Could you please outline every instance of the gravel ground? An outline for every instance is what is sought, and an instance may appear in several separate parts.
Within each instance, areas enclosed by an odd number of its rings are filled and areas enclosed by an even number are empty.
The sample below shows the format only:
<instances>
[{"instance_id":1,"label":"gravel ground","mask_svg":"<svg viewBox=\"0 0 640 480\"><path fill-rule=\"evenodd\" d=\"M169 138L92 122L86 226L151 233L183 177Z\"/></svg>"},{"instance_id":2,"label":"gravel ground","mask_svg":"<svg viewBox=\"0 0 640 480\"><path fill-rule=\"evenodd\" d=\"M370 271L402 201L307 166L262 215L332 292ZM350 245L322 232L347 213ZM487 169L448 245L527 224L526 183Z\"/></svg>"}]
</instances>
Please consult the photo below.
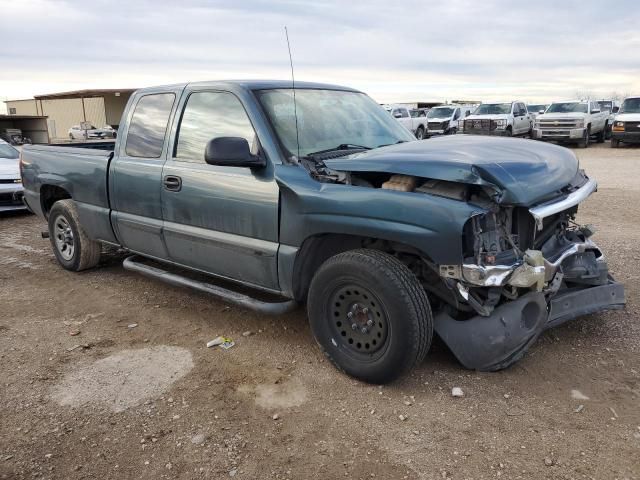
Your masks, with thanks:
<instances>
[{"instance_id":1,"label":"gravel ground","mask_svg":"<svg viewBox=\"0 0 640 480\"><path fill-rule=\"evenodd\" d=\"M639 319L640 149L610 149L607 144L576 151L587 171L599 180L600 190L583 205L578 220L599 226L595 239L607 254L613 275L627 286L627 310L588 316L545 333L521 362L504 372L480 373L464 370L442 343L436 343L424 363L409 376L387 387L367 386L338 373L317 350L302 310L272 319L225 305L197 292L171 287L123 270L117 253L106 256L100 268L74 275L57 266L47 241L39 238L45 222L26 213L0 216L0 471L0 478L111 479L207 478L288 479L376 478L395 479L640 479L640 328ZM206 348L206 342L220 335L231 336L237 344L230 349ZM460 387L465 396L453 398L450 391Z\"/></svg>"}]
</instances>

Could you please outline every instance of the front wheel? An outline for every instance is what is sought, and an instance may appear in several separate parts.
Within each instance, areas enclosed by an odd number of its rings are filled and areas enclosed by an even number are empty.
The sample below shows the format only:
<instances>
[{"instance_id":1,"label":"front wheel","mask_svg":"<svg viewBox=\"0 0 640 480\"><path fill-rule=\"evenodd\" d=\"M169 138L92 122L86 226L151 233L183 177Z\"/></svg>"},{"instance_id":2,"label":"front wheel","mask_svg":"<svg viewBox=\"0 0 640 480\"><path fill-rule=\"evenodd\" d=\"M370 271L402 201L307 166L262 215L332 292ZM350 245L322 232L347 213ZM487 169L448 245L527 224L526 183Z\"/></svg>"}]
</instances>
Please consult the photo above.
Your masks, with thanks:
<instances>
[{"instance_id":1,"label":"front wheel","mask_svg":"<svg viewBox=\"0 0 640 480\"><path fill-rule=\"evenodd\" d=\"M597 143L604 143L606 134L605 129L604 129L598 133L597 136Z\"/></svg>"},{"instance_id":2,"label":"front wheel","mask_svg":"<svg viewBox=\"0 0 640 480\"><path fill-rule=\"evenodd\" d=\"M418 127L415 134L416 138L416 139L420 140L424 139L424 135L425 131L423 127L421 126L419 127Z\"/></svg>"},{"instance_id":3,"label":"front wheel","mask_svg":"<svg viewBox=\"0 0 640 480\"><path fill-rule=\"evenodd\" d=\"M505 136L510 137L513 135L512 129L511 127L507 127L507 129L505 131Z\"/></svg>"},{"instance_id":4,"label":"front wheel","mask_svg":"<svg viewBox=\"0 0 640 480\"><path fill-rule=\"evenodd\" d=\"M393 256L379 251L361 249L341 253L327 260L316 273L310 285L308 300L308 315L315 338L326 355L336 367L350 375L366 382L379 384L389 382L399 377L423 360L430 347L433 333L433 319L427 295L415 275L403 264Z\"/></svg>"},{"instance_id":5,"label":"front wheel","mask_svg":"<svg viewBox=\"0 0 640 480\"><path fill-rule=\"evenodd\" d=\"M588 148L590 141L590 134L591 136L590 128L586 128L583 138L578 145L582 148Z\"/></svg>"},{"instance_id":6,"label":"front wheel","mask_svg":"<svg viewBox=\"0 0 640 480\"><path fill-rule=\"evenodd\" d=\"M99 263L101 252L101 244L89 238L86 234L79 221L77 209L72 199L66 199L55 202L49 214L48 225L50 242L57 260L63 268L73 271L80 271L93 267Z\"/></svg>"},{"instance_id":7,"label":"front wheel","mask_svg":"<svg viewBox=\"0 0 640 480\"><path fill-rule=\"evenodd\" d=\"M618 139L612 138L611 141L611 148L618 148L619 146L620 141Z\"/></svg>"}]
</instances>

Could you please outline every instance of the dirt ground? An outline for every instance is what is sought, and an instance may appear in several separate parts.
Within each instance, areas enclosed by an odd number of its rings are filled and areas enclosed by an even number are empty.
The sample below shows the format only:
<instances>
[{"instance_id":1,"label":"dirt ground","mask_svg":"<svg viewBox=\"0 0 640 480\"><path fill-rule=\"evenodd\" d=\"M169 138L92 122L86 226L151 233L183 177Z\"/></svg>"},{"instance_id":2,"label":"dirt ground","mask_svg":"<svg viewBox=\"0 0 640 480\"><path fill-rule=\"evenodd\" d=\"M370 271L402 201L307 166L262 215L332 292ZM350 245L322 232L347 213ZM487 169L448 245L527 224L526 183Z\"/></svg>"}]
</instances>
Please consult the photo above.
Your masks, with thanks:
<instances>
[{"instance_id":1,"label":"dirt ground","mask_svg":"<svg viewBox=\"0 0 640 480\"><path fill-rule=\"evenodd\" d=\"M321 355L312 337L302 309L281 317L268 318L217 302L203 294L168 286L123 270L120 254L107 255L100 267L77 275L57 266L47 240L39 238L45 222L27 213L0 216L0 478L101 479L189 479L193 478L300 479L366 478L401 479L640 479L640 240L640 148L609 149L608 144L575 151L589 174L599 180L599 191L582 206L578 220L599 226L595 239L606 253L613 275L626 286L627 310L587 316L545 333L521 362L504 372L480 373L464 370L441 343L436 342L425 362L409 376L387 387L367 386L338 373ZM231 336L237 344L230 349L206 348L206 342L220 335ZM452 387L461 387L465 397L451 397Z\"/></svg>"}]
</instances>

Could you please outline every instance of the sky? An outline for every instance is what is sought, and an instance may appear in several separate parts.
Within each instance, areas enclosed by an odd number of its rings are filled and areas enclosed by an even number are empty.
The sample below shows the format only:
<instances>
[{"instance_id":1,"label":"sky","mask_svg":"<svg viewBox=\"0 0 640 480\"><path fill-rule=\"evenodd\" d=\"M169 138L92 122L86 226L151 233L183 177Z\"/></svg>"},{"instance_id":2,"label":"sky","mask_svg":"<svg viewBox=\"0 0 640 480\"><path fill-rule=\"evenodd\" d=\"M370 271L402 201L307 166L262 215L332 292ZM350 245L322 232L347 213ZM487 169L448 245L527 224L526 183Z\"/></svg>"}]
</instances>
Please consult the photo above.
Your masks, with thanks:
<instances>
[{"instance_id":1,"label":"sky","mask_svg":"<svg viewBox=\"0 0 640 480\"><path fill-rule=\"evenodd\" d=\"M403 0L334 1L328 0L152 0L0 0L0 100L27 98L40 94L88 88L134 88L169 83L236 78L289 79L291 72L283 26L288 27L296 79L333 83L362 89L380 103L458 100L522 100L533 103L587 96L594 98L640 94L640 4L635 0L600 1L572 0L499 1L495 0Z\"/></svg>"}]
</instances>

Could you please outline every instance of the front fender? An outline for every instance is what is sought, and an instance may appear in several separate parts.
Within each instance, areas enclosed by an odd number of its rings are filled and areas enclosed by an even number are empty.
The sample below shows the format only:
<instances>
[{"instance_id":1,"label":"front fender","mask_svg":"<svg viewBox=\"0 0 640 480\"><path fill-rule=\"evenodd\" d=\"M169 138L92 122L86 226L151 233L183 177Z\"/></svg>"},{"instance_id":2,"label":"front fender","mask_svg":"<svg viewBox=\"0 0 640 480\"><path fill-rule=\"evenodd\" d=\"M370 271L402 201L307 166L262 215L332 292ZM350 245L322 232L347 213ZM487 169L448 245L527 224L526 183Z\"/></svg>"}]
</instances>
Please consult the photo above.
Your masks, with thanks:
<instances>
[{"instance_id":1,"label":"front fender","mask_svg":"<svg viewBox=\"0 0 640 480\"><path fill-rule=\"evenodd\" d=\"M465 222L475 213L484 212L482 208L459 201L420 193L395 191L340 184L316 182L302 167L282 166L276 170L276 178L280 186L281 202L280 243L289 246L300 247L305 239L314 235L331 233L364 236L402 243L416 248L438 264L460 264L462 259L462 233Z\"/></svg>"}]
</instances>

